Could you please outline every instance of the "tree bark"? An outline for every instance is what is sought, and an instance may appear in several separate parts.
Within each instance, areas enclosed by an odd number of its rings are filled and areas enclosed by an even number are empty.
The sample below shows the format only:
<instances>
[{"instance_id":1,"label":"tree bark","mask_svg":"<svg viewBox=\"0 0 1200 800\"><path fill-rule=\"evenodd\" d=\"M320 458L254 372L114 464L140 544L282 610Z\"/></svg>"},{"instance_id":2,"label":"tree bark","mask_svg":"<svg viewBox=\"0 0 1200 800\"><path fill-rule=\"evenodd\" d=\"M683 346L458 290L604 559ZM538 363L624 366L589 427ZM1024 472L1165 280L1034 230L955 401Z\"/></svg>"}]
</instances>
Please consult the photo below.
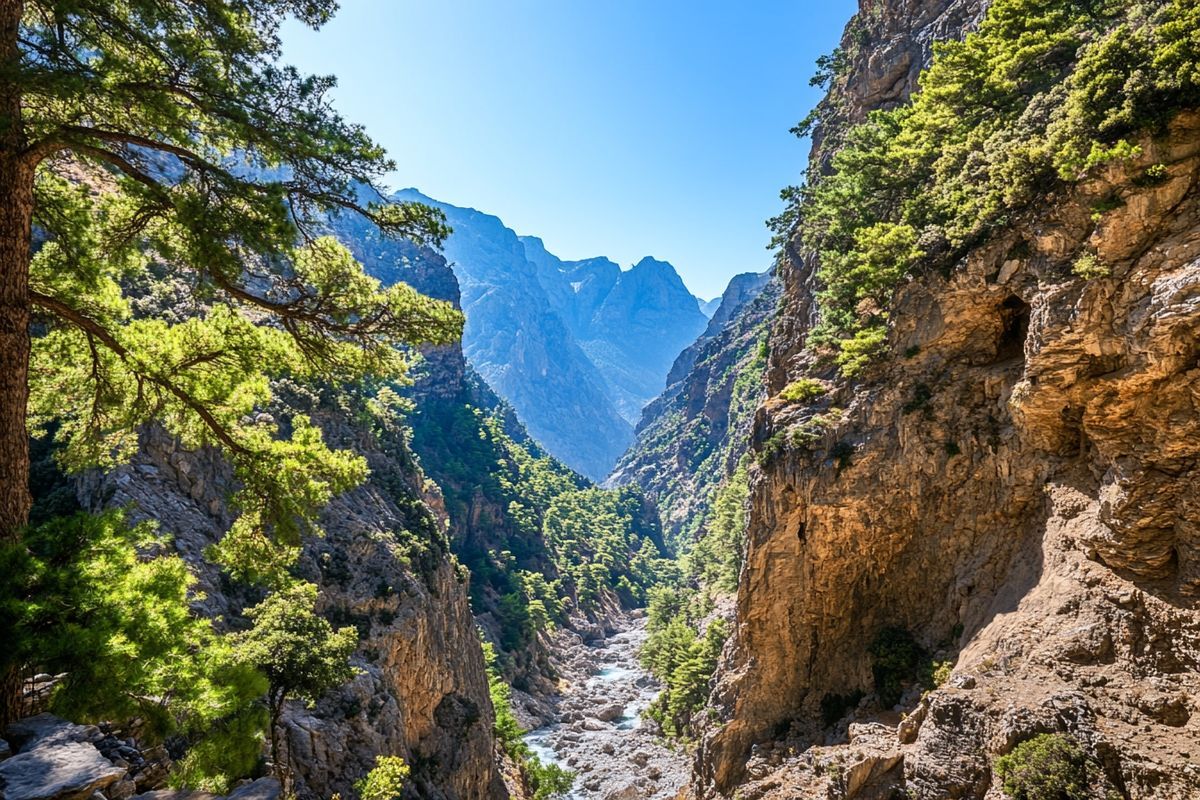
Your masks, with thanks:
<instances>
[{"instance_id":1,"label":"tree bark","mask_svg":"<svg viewBox=\"0 0 1200 800\"><path fill-rule=\"evenodd\" d=\"M26 151L27 143L22 119L21 62L18 38L24 0L0 0L0 544L16 544L27 522L31 505L29 486L29 443L26 425L30 347L29 276L34 166ZM0 726L21 712L21 665L12 664L0 671Z\"/></svg>"}]
</instances>

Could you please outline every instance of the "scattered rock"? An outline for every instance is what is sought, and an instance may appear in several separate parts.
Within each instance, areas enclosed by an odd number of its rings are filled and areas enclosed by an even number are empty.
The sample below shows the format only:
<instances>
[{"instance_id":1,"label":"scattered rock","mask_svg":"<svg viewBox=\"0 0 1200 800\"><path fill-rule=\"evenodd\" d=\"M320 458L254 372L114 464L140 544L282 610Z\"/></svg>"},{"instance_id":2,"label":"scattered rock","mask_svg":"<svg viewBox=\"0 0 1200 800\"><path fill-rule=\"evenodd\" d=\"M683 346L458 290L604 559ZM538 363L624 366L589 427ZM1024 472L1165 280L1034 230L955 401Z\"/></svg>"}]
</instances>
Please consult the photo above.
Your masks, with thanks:
<instances>
[{"instance_id":1,"label":"scattered rock","mask_svg":"<svg viewBox=\"0 0 1200 800\"><path fill-rule=\"evenodd\" d=\"M24 750L0 763L0 784L4 786L3 800L84 800L125 777L126 771L114 766L89 742L66 742L53 745L44 744Z\"/></svg>"},{"instance_id":2,"label":"scattered rock","mask_svg":"<svg viewBox=\"0 0 1200 800\"><path fill-rule=\"evenodd\" d=\"M606 722L611 722L620 719L624 712L624 705L617 703L605 706L599 709L595 714L596 719Z\"/></svg>"}]
</instances>

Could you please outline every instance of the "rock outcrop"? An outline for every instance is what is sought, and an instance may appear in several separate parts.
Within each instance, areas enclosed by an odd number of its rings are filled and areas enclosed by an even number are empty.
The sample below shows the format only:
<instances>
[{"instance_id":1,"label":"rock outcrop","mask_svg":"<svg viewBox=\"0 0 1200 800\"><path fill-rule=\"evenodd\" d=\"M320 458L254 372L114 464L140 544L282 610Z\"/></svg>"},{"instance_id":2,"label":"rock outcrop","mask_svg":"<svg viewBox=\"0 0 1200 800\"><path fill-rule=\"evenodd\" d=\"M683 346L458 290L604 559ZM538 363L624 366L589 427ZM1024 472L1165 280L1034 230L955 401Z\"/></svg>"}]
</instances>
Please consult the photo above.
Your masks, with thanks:
<instances>
[{"instance_id":1,"label":"rock outcrop","mask_svg":"<svg viewBox=\"0 0 1200 800\"><path fill-rule=\"evenodd\" d=\"M449 525L440 493L416 463L402 429L373 430L354 419L328 394L282 381L275 388L280 414L305 413L320 425L330 446L353 450L366 458L371 473L367 483L333 500L321 515L324 537L307 541L298 568L299 576L320 586L322 606L318 610L338 625L355 625L361 640L353 662L361 671L353 682L333 692L311 709L296 702L285 713L287 751L300 797L350 796L353 783L373 768L376 755L401 755L412 767L412 790L422 797L461 800L507 797L496 764L491 705L483 657L467 596L467 575L452 559L447 531ZM79 492L85 507L130 507L132 520L154 519L197 573L204 612L230 620L258 599L226 578L203 554L233 523L227 500L233 487L233 472L215 452L188 452L159 430L143 431L141 452L132 463L82 481ZM457 301L457 286L442 257L406 243L355 237L349 229L337 232L376 271L446 300ZM465 372L461 350L451 347L429 352L420 366L429 385L462 384Z\"/></svg>"},{"instance_id":2,"label":"rock outcrop","mask_svg":"<svg viewBox=\"0 0 1200 800\"><path fill-rule=\"evenodd\" d=\"M780 269L785 295L771 341L770 398L757 414L752 439L762 467L752 474L751 513L734 633L720 664L712 702L721 721L708 729L697 756L694 789L697 796L756 798L830 797L1000 798L995 759L1039 733L1061 733L1078 742L1097 773L1091 791L1126 798L1195 798L1199 787L1200 635L1197 484L1200 449L1200 115L1183 114L1131 162L1114 165L1013 220L946 276L924 276L902 286L894 299L888 361L856 384L838 378L804 350L804 336L813 319L813 261L793 244ZM827 102L840 108L813 155L817 170L836 144L839 123L906 96L933 37L960 36L979 16L980 2L863 2L859 21L871 46L859 51ZM898 705L881 707L877 692L880 634L900 631L946 671L925 696L918 675L909 675ZM827 392L815 401L787 402L776 393L798 377L822 380ZM1089 280L1072 273L1072 263L1085 248L1112 270ZM1156 163L1167 170L1160 182L1136 180ZM1095 217L1098 202L1116 196L1124 203Z\"/></svg>"},{"instance_id":3,"label":"rock outcrop","mask_svg":"<svg viewBox=\"0 0 1200 800\"><path fill-rule=\"evenodd\" d=\"M678 356L670 374L678 377L644 412L635 443L618 463L608 481L610 485L638 485L657 503L668 540L676 542L681 535L694 533L710 503L713 490L731 473L747 449L754 408L761 402L767 330L779 296L778 283L762 281L763 276L750 274L734 278L704 336Z\"/></svg>"},{"instance_id":4,"label":"rock outcrop","mask_svg":"<svg viewBox=\"0 0 1200 800\"><path fill-rule=\"evenodd\" d=\"M6 728L0 741L0 798L7 800L86 800L90 798L125 800L142 792L141 797L164 792L160 787L164 784L171 761L164 748L158 745L143 752L131 738L120 739L105 727L78 725L46 713L20 719ZM248 783L236 793L241 800L277 800L280 785L272 778ZM256 791L253 796L248 793L252 786L260 790L273 787L273 792ZM193 800L218 800L211 795L202 794ZM183 799L187 792L166 792Z\"/></svg>"}]
</instances>

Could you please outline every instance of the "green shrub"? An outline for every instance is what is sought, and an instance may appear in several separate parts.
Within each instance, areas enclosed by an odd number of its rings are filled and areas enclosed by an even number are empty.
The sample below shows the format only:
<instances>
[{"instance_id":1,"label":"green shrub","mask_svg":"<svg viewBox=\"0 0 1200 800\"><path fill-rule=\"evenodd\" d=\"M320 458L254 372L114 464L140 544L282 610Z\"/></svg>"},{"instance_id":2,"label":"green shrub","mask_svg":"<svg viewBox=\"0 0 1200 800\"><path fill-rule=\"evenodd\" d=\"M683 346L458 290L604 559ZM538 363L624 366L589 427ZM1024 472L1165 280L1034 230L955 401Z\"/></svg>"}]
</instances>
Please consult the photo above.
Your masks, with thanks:
<instances>
[{"instance_id":1,"label":"green shrub","mask_svg":"<svg viewBox=\"0 0 1200 800\"><path fill-rule=\"evenodd\" d=\"M1126 202L1116 193L1092 204L1092 221L1099 224L1104 214L1125 206Z\"/></svg>"},{"instance_id":2,"label":"green shrub","mask_svg":"<svg viewBox=\"0 0 1200 800\"><path fill-rule=\"evenodd\" d=\"M526 762L527 772L531 787L534 791L534 800L550 800L566 796L571 790L574 784L575 774L555 764L542 763L537 757L532 757Z\"/></svg>"},{"instance_id":3,"label":"green shrub","mask_svg":"<svg viewBox=\"0 0 1200 800\"><path fill-rule=\"evenodd\" d=\"M779 394L780 398L788 402L809 402L825 394L826 390L825 386L819 381L808 378L802 378L788 384Z\"/></svg>"},{"instance_id":4,"label":"green shrub","mask_svg":"<svg viewBox=\"0 0 1200 800\"><path fill-rule=\"evenodd\" d=\"M1092 253L1084 253L1076 259L1072 267L1072 272L1076 275L1087 280L1109 277L1111 276L1111 267L1105 263L1096 255Z\"/></svg>"},{"instance_id":5,"label":"green shrub","mask_svg":"<svg viewBox=\"0 0 1200 800\"><path fill-rule=\"evenodd\" d=\"M900 701L905 683L915 679L918 668L925 656L923 650L907 630L897 627L889 627L882 630L872 642L869 651L873 658L872 669L876 694L882 707L890 708Z\"/></svg>"},{"instance_id":6,"label":"green shrub","mask_svg":"<svg viewBox=\"0 0 1200 800\"><path fill-rule=\"evenodd\" d=\"M1160 185L1166 182L1170 177L1168 168L1164 164L1158 163L1148 167L1144 172L1133 181L1136 186L1143 187L1151 187Z\"/></svg>"},{"instance_id":7,"label":"green shrub","mask_svg":"<svg viewBox=\"0 0 1200 800\"><path fill-rule=\"evenodd\" d=\"M401 757L380 755L376 757L376 765L366 776L355 783L354 787L361 800L398 800L410 771L410 769Z\"/></svg>"},{"instance_id":8,"label":"green shrub","mask_svg":"<svg viewBox=\"0 0 1200 800\"><path fill-rule=\"evenodd\" d=\"M937 661L930 659L922 666L922 683L928 689L942 688L949 679L952 673L954 664L952 660Z\"/></svg>"},{"instance_id":9,"label":"green shrub","mask_svg":"<svg viewBox=\"0 0 1200 800\"><path fill-rule=\"evenodd\" d=\"M1096 768L1094 763L1073 738L1059 734L1040 734L1018 745L1010 754L1000 757L996 762L996 770L1005 792L1015 800L1086 800L1094 796L1090 791L1092 774Z\"/></svg>"},{"instance_id":10,"label":"green shrub","mask_svg":"<svg viewBox=\"0 0 1200 800\"><path fill-rule=\"evenodd\" d=\"M186 755L177 761L170 782L225 794L237 778L249 776L258 764L267 714L257 702L268 686L261 673L236 663L228 637L216 635L209 620L197 616L192 609L194 580L182 558L168 553L166 540L149 524L129 526L120 511L55 518L27 530L21 542L0 546L0 668L66 674L50 697L50 711L83 723L112 722L122 725L139 718L142 739L151 743L172 735L186 747Z\"/></svg>"}]
</instances>

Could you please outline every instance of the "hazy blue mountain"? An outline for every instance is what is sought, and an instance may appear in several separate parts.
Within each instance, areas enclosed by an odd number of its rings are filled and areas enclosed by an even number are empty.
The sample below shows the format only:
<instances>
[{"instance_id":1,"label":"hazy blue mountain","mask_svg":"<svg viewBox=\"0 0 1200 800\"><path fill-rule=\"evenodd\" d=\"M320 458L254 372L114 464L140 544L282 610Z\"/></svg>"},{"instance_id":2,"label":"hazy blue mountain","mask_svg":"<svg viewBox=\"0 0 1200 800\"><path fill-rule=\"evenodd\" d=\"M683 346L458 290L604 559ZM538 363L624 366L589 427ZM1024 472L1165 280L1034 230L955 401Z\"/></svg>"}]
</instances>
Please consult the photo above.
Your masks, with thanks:
<instances>
[{"instance_id":1,"label":"hazy blue mountain","mask_svg":"<svg viewBox=\"0 0 1200 800\"><path fill-rule=\"evenodd\" d=\"M466 316L463 344L468 361L491 387L512 406L530 434L550 452L572 468L596 480L603 477L632 440L632 424L617 411L606 382L555 309L539 279L537 266L526 257L524 245L497 217L433 200L410 188L395 194L396 199L421 201L442 209L455 232L444 245L445 256L451 263L461 289L461 304Z\"/></svg>"},{"instance_id":2,"label":"hazy blue mountain","mask_svg":"<svg viewBox=\"0 0 1200 800\"><path fill-rule=\"evenodd\" d=\"M700 310L706 317L711 318L720 306L722 301L722 296L717 297L706 301L704 300L699 300L699 306Z\"/></svg>"},{"instance_id":3,"label":"hazy blue mountain","mask_svg":"<svg viewBox=\"0 0 1200 800\"><path fill-rule=\"evenodd\" d=\"M646 257L625 272L609 259L597 258L580 261L563 261L547 251L538 237L521 237L528 259L536 265L538 278L552 304L603 377L619 412L632 424L639 419L643 408L666 388L666 377L676 357L704 331L708 321L700 309L700 301L687 290L672 264Z\"/></svg>"}]
</instances>

